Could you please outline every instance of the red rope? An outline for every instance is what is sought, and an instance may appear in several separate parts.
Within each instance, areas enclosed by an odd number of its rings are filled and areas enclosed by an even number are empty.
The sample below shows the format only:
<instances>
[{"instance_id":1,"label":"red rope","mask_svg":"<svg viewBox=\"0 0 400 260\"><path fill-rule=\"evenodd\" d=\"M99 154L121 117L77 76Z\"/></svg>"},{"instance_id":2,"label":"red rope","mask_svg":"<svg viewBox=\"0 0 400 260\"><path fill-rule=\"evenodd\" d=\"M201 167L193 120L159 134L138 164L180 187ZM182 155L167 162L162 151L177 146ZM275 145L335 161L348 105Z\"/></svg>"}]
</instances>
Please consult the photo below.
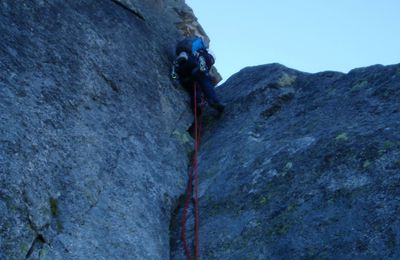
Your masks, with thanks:
<instances>
[{"instance_id":1,"label":"red rope","mask_svg":"<svg viewBox=\"0 0 400 260\"><path fill-rule=\"evenodd\" d=\"M199 215L198 192L198 153L200 145L201 133L201 120L198 119L197 106L197 85L195 82L194 87L194 115L195 145L195 149L194 154L192 160L192 166L189 172L188 181L186 189L186 195L185 202L182 215L182 230L181 235L184 249L187 260L190 260L190 249L187 242L186 237L186 224L187 212L192 194L192 189L193 175L195 179L195 259L198 260L199 258Z\"/></svg>"},{"instance_id":2,"label":"red rope","mask_svg":"<svg viewBox=\"0 0 400 260\"><path fill-rule=\"evenodd\" d=\"M190 260L190 250L187 243L186 236L186 218L187 210L189 206L190 198L192 191L192 172L189 172L188 181L186 189L186 195L184 207L182 215L182 230L181 234L184 248L186 256L187 259Z\"/></svg>"},{"instance_id":3,"label":"red rope","mask_svg":"<svg viewBox=\"0 0 400 260\"><path fill-rule=\"evenodd\" d=\"M199 214L198 193L198 186L199 182L198 177L198 154L200 143L200 126L197 114L197 100L196 93L194 97L195 99L195 122L195 127L196 131L195 136L195 163L194 167L195 183L195 259L198 260L199 258ZM195 84L195 94L197 91L197 84Z\"/></svg>"}]
</instances>

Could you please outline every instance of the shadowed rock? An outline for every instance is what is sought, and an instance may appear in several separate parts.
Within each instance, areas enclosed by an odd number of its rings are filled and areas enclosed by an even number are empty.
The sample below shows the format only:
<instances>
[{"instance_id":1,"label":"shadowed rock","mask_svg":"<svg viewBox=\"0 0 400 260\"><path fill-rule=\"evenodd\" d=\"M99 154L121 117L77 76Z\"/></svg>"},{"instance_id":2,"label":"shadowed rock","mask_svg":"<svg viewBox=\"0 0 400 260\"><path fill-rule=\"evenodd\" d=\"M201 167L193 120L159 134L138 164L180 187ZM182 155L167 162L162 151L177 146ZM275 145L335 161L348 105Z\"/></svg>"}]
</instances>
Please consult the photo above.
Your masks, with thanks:
<instances>
[{"instance_id":1,"label":"shadowed rock","mask_svg":"<svg viewBox=\"0 0 400 260\"><path fill-rule=\"evenodd\" d=\"M386 258L395 259L400 257L399 241L400 233L399 209L400 188L400 106L400 65L367 67L353 70L346 74L336 72L304 73L275 64L246 68L234 75L218 89L218 93L227 105L225 114L217 121L210 122L204 135L200 163L200 246L203 259L309 259Z\"/></svg>"},{"instance_id":2,"label":"shadowed rock","mask_svg":"<svg viewBox=\"0 0 400 260\"><path fill-rule=\"evenodd\" d=\"M0 259L169 259L184 259L180 237L180 217L189 159L194 143L186 131L192 121L187 93L173 86L168 78L176 41L185 33L199 34L208 39L191 10L182 0L42 1L5 1L0 2L0 120ZM218 89L218 94L227 105L223 115L217 119L210 110L206 113L200 160L200 259L354 259L399 259L400 134L399 129L400 65L359 68L345 74L336 72L304 73L275 64L244 68ZM188 237L193 236L193 216L188 216Z\"/></svg>"},{"instance_id":3,"label":"shadowed rock","mask_svg":"<svg viewBox=\"0 0 400 260\"><path fill-rule=\"evenodd\" d=\"M186 107L187 95L183 90L173 87L168 77L173 56L173 47L182 34L175 23L182 20L166 1L23 1L0 1L1 62L0 68L0 259L160 259L169 254L169 223L179 195L184 191L187 165L187 146L175 133L183 136L191 122L190 110ZM175 9L187 9L183 1L174 1Z\"/></svg>"}]
</instances>

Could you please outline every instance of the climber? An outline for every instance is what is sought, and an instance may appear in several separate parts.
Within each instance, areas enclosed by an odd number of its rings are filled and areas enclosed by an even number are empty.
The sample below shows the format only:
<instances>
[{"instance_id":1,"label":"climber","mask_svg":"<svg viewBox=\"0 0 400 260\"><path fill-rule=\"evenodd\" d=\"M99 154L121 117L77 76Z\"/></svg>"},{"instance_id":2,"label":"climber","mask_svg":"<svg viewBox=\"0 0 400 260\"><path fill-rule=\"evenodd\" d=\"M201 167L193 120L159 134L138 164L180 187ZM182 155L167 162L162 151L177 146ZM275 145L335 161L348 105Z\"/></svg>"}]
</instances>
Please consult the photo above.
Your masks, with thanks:
<instances>
[{"instance_id":1,"label":"climber","mask_svg":"<svg viewBox=\"0 0 400 260\"><path fill-rule=\"evenodd\" d=\"M210 72L211 66L214 64L215 60L214 56L208 51L206 46L200 37L186 37L177 44L176 49L176 58L173 64L171 76L173 79L177 79L184 88L190 93L192 108L194 107L194 96L195 86L200 86L196 88L197 105L201 105L201 98L203 94L208 104L221 113L223 112L225 107L219 100L215 92L214 86ZM201 109L197 110L201 112Z\"/></svg>"}]
</instances>

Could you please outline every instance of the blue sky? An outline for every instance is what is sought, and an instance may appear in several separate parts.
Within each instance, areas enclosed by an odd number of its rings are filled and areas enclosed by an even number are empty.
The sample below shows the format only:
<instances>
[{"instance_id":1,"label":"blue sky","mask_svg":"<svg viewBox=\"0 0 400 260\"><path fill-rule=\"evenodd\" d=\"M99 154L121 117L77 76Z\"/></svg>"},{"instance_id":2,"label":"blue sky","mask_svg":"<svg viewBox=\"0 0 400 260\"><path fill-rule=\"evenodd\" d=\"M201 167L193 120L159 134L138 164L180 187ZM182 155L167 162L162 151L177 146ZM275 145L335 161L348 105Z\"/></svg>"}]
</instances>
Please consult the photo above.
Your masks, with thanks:
<instances>
[{"instance_id":1,"label":"blue sky","mask_svg":"<svg viewBox=\"0 0 400 260\"><path fill-rule=\"evenodd\" d=\"M400 63L400 0L265 0L186 0L187 4L193 9L201 24L211 39L210 47L217 56L216 66L224 78L224 80L244 67L277 62L292 68L307 72L317 72L327 70L332 70L346 72L354 68L378 64L386 65Z\"/></svg>"}]
</instances>

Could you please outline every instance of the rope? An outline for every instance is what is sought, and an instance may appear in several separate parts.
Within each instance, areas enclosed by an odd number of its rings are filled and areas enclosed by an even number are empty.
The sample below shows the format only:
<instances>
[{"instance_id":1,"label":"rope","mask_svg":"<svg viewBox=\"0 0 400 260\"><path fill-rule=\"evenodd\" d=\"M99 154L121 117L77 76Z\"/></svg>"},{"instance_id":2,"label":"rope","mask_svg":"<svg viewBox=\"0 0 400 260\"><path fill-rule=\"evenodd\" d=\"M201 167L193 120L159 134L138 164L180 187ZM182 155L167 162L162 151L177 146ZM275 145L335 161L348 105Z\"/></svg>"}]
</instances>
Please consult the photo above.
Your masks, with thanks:
<instances>
[{"instance_id":1,"label":"rope","mask_svg":"<svg viewBox=\"0 0 400 260\"><path fill-rule=\"evenodd\" d=\"M198 260L199 258L199 214L198 191L198 182L199 184L198 175L198 152L200 147L201 131L201 120L199 120L197 110L197 82L194 85L194 117L195 139L195 149L194 154L192 160L192 166L189 171L188 177L188 181L186 189L186 193L185 202L182 215L182 230L181 235L184 249L187 260L191 260L190 253L190 249L186 237L186 229L187 211L190 203L190 199L192 195L193 176L195 180L195 259Z\"/></svg>"},{"instance_id":2,"label":"rope","mask_svg":"<svg viewBox=\"0 0 400 260\"><path fill-rule=\"evenodd\" d=\"M184 249L186 256L187 259L190 260L190 250L187 243L186 236L186 220L187 210L189 206L190 196L192 192L192 172L189 172L188 181L186 189L186 195L184 207L182 215L182 230L181 235L183 243Z\"/></svg>"}]
</instances>

